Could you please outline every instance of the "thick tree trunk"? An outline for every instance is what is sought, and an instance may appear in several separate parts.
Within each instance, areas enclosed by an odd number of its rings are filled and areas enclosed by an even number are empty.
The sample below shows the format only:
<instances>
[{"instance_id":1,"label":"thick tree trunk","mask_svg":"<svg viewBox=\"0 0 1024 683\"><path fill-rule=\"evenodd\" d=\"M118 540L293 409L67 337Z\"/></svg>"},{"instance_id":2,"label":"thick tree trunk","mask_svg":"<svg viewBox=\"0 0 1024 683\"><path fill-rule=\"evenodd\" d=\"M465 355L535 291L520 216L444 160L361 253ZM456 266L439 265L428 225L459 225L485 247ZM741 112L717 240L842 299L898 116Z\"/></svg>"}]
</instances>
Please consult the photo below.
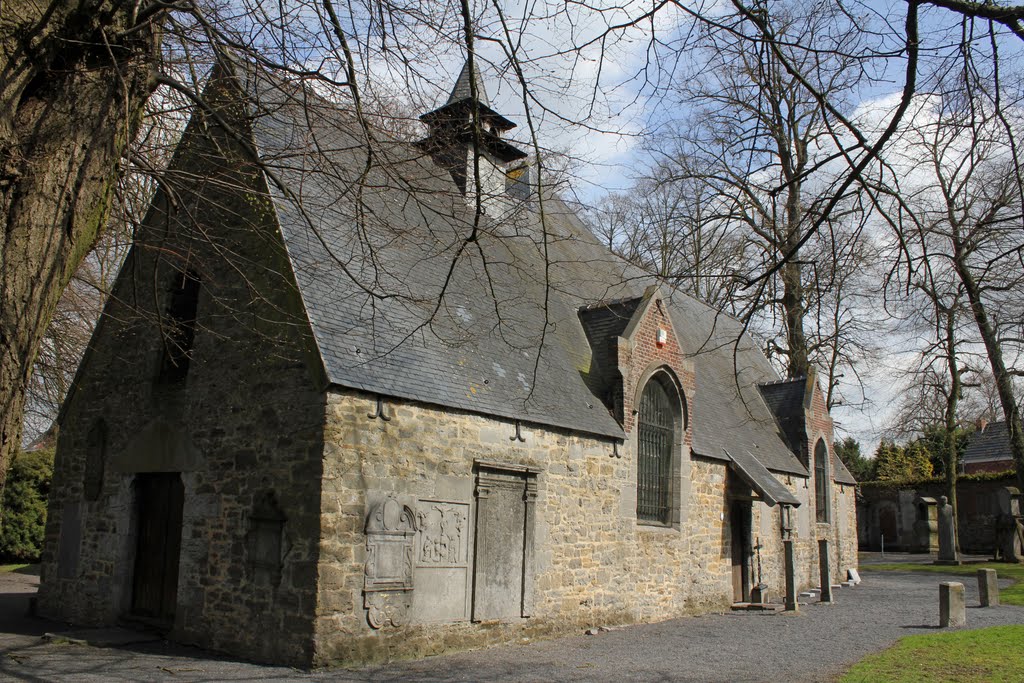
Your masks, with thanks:
<instances>
[{"instance_id":1,"label":"thick tree trunk","mask_svg":"<svg viewBox=\"0 0 1024 683\"><path fill-rule=\"evenodd\" d=\"M1011 451L1015 465L1019 487L1024 491L1024 435L1021 430L1019 407L1013 389L1011 376L1006 367L997 333L988 316L988 312L982 299L980 287L966 261L961 242L957 240L954 244L954 264L966 292L977 327L986 349L1009 434Z\"/></svg>"},{"instance_id":2,"label":"thick tree trunk","mask_svg":"<svg viewBox=\"0 0 1024 683\"><path fill-rule=\"evenodd\" d=\"M0 494L11 459L19 447L25 394L39 345L61 293L105 225L122 154L137 132L145 103L155 86L155 68L158 57L158 31L153 24L137 25L136 2L116 0L7 0L0 11L0 297Z\"/></svg>"},{"instance_id":3,"label":"thick tree trunk","mask_svg":"<svg viewBox=\"0 0 1024 683\"><path fill-rule=\"evenodd\" d=\"M953 308L945 309L945 348L951 384L947 397L944 415L945 423L945 435L944 454L948 504L951 505L954 530L954 550L956 559L960 557L960 548L958 526L957 472L958 462L958 455L955 434L958 405L962 389L961 371L958 362L956 348L955 319L956 312Z\"/></svg>"},{"instance_id":4,"label":"thick tree trunk","mask_svg":"<svg viewBox=\"0 0 1024 683\"><path fill-rule=\"evenodd\" d=\"M784 313L787 341L787 376L791 378L808 376L810 366L807 342L804 330L804 314L805 306L801 265L795 258L784 265L781 270L783 289L782 305Z\"/></svg>"}]
</instances>

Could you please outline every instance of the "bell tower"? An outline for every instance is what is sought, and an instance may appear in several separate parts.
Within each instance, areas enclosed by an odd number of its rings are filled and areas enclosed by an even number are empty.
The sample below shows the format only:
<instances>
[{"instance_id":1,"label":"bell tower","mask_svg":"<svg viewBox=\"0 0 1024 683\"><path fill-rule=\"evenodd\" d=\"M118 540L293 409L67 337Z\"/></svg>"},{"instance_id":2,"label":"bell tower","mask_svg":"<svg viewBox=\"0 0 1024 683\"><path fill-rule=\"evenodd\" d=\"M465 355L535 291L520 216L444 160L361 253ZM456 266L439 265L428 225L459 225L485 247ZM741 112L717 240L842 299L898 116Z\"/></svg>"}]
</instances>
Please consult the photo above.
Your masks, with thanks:
<instances>
[{"instance_id":1,"label":"bell tower","mask_svg":"<svg viewBox=\"0 0 1024 683\"><path fill-rule=\"evenodd\" d=\"M504 198L510 188L528 183L527 170L522 161L529 155L501 137L517 125L492 108L478 71L466 61L445 104L419 117L428 127L428 136L416 144L430 155L434 162L449 173L461 193L472 203L479 189L485 212L493 205L492 198ZM479 168L479 179L475 174Z\"/></svg>"}]
</instances>

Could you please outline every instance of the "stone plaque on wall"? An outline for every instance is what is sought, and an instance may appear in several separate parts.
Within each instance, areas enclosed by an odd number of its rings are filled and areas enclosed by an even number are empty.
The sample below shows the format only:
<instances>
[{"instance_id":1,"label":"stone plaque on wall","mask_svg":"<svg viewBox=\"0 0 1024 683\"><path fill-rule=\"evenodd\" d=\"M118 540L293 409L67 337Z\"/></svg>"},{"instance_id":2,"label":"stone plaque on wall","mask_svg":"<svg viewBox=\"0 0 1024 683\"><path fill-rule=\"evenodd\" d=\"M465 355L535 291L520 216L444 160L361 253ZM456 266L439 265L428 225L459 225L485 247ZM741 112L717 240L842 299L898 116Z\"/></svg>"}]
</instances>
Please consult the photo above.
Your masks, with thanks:
<instances>
[{"instance_id":1,"label":"stone plaque on wall","mask_svg":"<svg viewBox=\"0 0 1024 683\"><path fill-rule=\"evenodd\" d=\"M468 503L432 500L420 500L416 507L418 533L415 548L415 573L416 589L413 599L413 613L417 622L457 621L468 618L470 516Z\"/></svg>"},{"instance_id":2,"label":"stone plaque on wall","mask_svg":"<svg viewBox=\"0 0 1024 683\"><path fill-rule=\"evenodd\" d=\"M483 463L477 463L477 504L475 538L473 616L475 621L530 616L533 606L534 509L537 492L537 470L520 466Z\"/></svg>"},{"instance_id":3,"label":"stone plaque on wall","mask_svg":"<svg viewBox=\"0 0 1024 683\"><path fill-rule=\"evenodd\" d=\"M414 513L410 508L402 504L392 496L388 496L371 510L366 526L367 559L365 564L364 591L364 606L368 611L367 618L372 628L381 628L388 625L400 626L406 623L412 599L413 585L413 564L414 542L416 530Z\"/></svg>"}]
</instances>

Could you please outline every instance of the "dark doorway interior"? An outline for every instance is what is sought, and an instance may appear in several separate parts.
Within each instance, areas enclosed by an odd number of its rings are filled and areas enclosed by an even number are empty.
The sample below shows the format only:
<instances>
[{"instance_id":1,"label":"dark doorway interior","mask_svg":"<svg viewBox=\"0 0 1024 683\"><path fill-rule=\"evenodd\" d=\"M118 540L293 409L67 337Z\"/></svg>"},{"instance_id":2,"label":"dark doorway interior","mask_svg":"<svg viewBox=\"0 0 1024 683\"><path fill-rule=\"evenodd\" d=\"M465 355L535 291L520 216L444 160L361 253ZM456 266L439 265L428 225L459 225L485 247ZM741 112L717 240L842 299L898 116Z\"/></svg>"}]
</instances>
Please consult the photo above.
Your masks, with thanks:
<instances>
[{"instance_id":1,"label":"dark doorway interior","mask_svg":"<svg viewBox=\"0 0 1024 683\"><path fill-rule=\"evenodd\" d=\"M735 602L749 602L751 585L751 544L750 540L751 524L751 502L744 500L734 500L731 505L730 512L733 597Z\"/></svg>"},{"instance_id":2,"label":"dark doorway interior","mask_svg":"<svg viewBox=\"0 0 1024 683\"><path fill-rule=\"evenodd\" d=\"M172 625L175 611L181 538L184 489L178 473L137 474L135 485L137 513L137 542L131 612L133 616L140 617L165 625Z\"/></svg>"}]
</instances>

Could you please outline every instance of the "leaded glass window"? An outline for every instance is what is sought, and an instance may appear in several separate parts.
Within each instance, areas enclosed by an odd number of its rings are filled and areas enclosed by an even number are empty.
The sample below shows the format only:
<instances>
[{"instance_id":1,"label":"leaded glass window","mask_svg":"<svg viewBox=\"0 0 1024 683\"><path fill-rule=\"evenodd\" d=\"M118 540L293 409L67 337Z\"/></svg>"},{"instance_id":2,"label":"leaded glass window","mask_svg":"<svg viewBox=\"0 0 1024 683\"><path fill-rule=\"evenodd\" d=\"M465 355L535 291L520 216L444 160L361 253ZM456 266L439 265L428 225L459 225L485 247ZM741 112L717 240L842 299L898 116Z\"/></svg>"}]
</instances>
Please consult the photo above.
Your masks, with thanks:
<instances>
[{"instance_id":1,"label":"leaded glass window","mask_svg":"<svg viewBox=\"0 0 1024 683\"><path fill-rule=\"evenodd\" d=\"M668 524L671 516L673 457L675 442L677 406L661 381L653 379L646 384L641 397L638 420L637 516L639 520Z\"/></svg>"},{"instance_id":2,"label":"leaded glass window","mask_svg":"<svg viewBox=\"0 0 1024 683\"><path fill-rule=\"evenodd\" d=\"M827 463L828 451L824 441L819 439L815 448L814 459L816 504L816 522L829 523L828 484Z\"/></svg>"}]
</instances>

